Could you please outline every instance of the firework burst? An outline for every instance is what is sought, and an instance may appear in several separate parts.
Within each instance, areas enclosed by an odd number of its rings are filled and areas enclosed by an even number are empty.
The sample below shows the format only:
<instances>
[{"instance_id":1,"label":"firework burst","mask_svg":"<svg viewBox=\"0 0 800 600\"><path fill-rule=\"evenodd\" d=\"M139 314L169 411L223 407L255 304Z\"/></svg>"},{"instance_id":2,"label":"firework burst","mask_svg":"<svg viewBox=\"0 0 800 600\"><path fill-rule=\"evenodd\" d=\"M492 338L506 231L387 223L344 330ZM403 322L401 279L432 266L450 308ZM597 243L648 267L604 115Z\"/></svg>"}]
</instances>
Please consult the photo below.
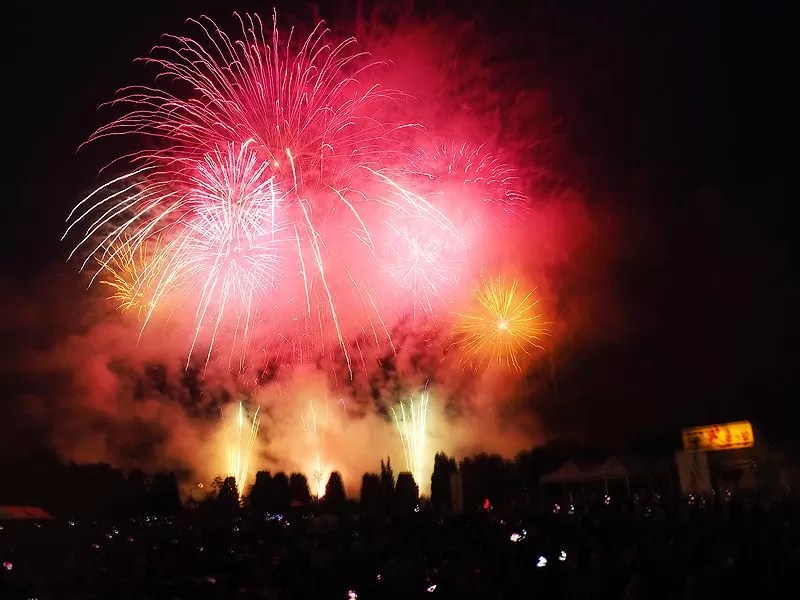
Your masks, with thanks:
<instances>
[{"instance_id":1,"label":"firework burst","mask_svg":"<svg viewBox=\"0 0 800 600\"><path fill-rule=\"evenodd\" d=\"M242 143L253 137L264 159L289 179L293 172L301 173L303 182L341 179L368 163L379 164L387 153L386 134L399 128L374 117L373 108L385 99L396 100L398 93L381 89L378 85L362 85L360 76L374 66L367 53L354 51L356 41L353 37L332 45L325 25L321 22L301 44L294 43L293 32L283 40L277 27L277 16L273 12L272 27L266 29L258 14L235 15L240 25L239 37L231 37L207 17L188 20L202 31L199 38L169 35L146 62L159 68L158 80L175 82L193 91L189 98L158 86L126 87L112 104L128 106L127 114L97 130L90 140L128 133L162 139L166 146L161 150L134 154L130 158L148 164L161 157L190 156L212 152L232 141Z\"/></svg>"},{"instance_id":2,"label":"firework burst","mask_svg":"<svg viewBox=\"0 0 800 600\"><path fill-rule=\"evenodd\" d=\"M503 276L491 279L483 278L481 286L474 289L474 304L470 312L457 315L456 333L459 338L457 344L462 353L464 363L477 367L500 363L521 371L522 356L530 356L533 348L541 349L540 340L548 331L537 308L538 302L534 296L535 290L525 292L519 290L519 282L515 280L507 281Z\"/></svg>"},{"instance_id":3,"label":"firework burst","mask_svg":"<svg viewBox=\"0 0 800 600\"><path fill-rule=\"evenodd\" d=\"M420 310L427 316L433 316L458 282L462 263L458 258L463 247L459 240L440 227L430 227L428 223L420 223L418 227L386 224L392 241L386 245L391 253L385 262L386 271L397 288L404 291L412 313Z\"/></svg>"},{"instance_id":4,"label":"firework burst","mask_svg":"<svg viewBox=\"0 0 800 600\"><path fill-rule=\"evenodd\" d=\"M159 262L162 256L160 238L155 237L146 244L132 244L127 238L110 246L104 254L97 257L100 268L99 283L110 288L111 295L107 298L113 302L122 313L135 311L141 322L153 308L154 280L159 273Z\"/></svg>"},{"instance_id":5,"label":"firework burst","mask_svg":"<svg viewBox=\"0 0 800 600\"><path fill-rule=\"evenodd\" d=\"M475 146L465 142L448 144L439 142L431 153L420 148L415 158L413 168L416 174L433 183L439 188L443 185L451 187L444 193L455 193L460 195L475 196L483 203L488 203L502 208L503 212L514 213L527 206L527 198L519 191L518 182L514 169L498 156L489 152L484 145Z\"/></svg>"},{"instance_id":6,"label":"firework burst","mask_svg":"<svg viewBox=\"0 0 800 600\"><path fill-rule=\"evenodd\" d=\"M165 241L157 263L153 263L155 289L146 322L162 302L174 295L194 304L196 324L189 359L204 329L209 331L208 356L222 333L242 346L241 370L261 305L270 307L263 347L289 343L297 356L317 356L334 342L352 374L350 335L372 334L376 346L392 344L383 314L393 303L397 280L410 288L413 298L429 312L436 279L448 278L443 266L386 272L378 262L392 251L376 230L414 218L444 231L449 238L460 239L455 224L426 197L411 190L410 149L404 141L404 131L418 127L414 123L395 124L382 117L382 106L396 104L401 94L360 82L376 64L354 49L355 39L332 45L322 23L300 44L279 35L275 15L268 35L258 15L237 16L241 34L232 38L207 18L191 22L203 32L199 39L170 35L146 62L159 69L154 85L126 88L112 104L127 112L96 131L89 141L120 135L142 136L154 150L140 150L111 163L128 163L130 170L105 184L81 201L69 215L66 234L81 236L73 254L82 248L88 259L125 238L132 252L156 235ZM406 249L418 265L439 251L435 244L426 248L407 237ZM355 304L364 308L342 314L341 307ZM373 278L374 272L384 273L384 281Z\"/></svg>"},{"instance_id":7,"label":"firework burst","mask_svg":"<svg viewBox=\"0 0 800 600\"><path fill-rule=\"evenodd\" d=\"M147 318L163 299L176 292L187 298L196 298L195 317L196 326L189 360L202 328L207 325L211 332L210 353L218 333L228 317L234 345L239 338L246 349L262 292L275 286L281 230L275 219L276 206L280 201L273 177L268 177L266 165L259 162L247 143L238 148L231 143L225 152L216 151L204 157L189 180L189 191L186 195L184 213L176 233L164 247L158 257L161 268L153 296L153 305Z\"/></svg>"}]
</instances>

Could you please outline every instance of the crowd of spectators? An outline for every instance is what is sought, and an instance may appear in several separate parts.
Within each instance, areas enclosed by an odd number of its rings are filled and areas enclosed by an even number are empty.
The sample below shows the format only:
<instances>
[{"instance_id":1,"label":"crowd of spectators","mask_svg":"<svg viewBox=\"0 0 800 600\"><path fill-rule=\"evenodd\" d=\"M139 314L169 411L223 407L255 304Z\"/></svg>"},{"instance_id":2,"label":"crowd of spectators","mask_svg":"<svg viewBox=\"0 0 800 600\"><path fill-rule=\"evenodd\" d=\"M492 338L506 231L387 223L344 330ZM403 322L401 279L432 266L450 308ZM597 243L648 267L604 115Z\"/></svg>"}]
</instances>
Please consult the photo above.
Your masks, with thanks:
<instances>
[{"instance_id":1,"label":"crowd of spectators","mask_svg":"<svg viewBox=\"0 0 800 600\"><path fill-rule=\"evenodd\" d=\"M669 498L650 493L619 497L601 496L592 504L553 504L531 508L493 507L489 499L477 509L449 516L422 501L410 510L368 511L352 501L334 508L316 501L277 514L240 508L230 512L184 509L170 515L147 515L117 520L68 519L2 523L0 533L0 598L161 599L376 599L447 598L474 599L557 598L682 599L791 597L800 568L800 522L796 504L787 500L774 504L759 496L715 498Z\"/></svg>"}]
</instances>

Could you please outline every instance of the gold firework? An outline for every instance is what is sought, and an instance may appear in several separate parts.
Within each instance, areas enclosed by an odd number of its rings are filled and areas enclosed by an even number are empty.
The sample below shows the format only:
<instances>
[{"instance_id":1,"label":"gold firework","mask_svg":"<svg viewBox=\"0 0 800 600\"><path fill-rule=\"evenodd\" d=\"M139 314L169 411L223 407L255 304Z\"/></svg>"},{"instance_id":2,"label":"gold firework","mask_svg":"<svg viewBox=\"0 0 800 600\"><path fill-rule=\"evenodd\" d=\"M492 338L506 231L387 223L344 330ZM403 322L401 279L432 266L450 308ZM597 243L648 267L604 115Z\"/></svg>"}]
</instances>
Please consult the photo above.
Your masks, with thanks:
<instances>
[{"instance_id":1,"label":"gold firework","mask_svg":"<svg viewBox=\"0 0 800 600\"><path fill-rule=\"evenodd\" d=\"M534 296L535 289L527 292L521 289L518 280L507 281L503 276L492 279L482 278L482 285L474 289L474 302L468 314L458 313L455 329L458 337L457 345L463 353L462 362L478 367L493 364L503 364L521 371L522 356L530 356L533 348L543 349L539 342L547 332L537 307L538 301Z\"/></svg>"},{"instance_id":2,"label":"gold firework","mask_svg":"<svg viewBox=\"0 0 800 600\"><path fill-rule=\"evenodd\" d=\"M313 401L309 401L309 412L300 416L304 431L310 434L313 447L313 453L311 463L314 495L319 499L324 498L326 484L332 472L332 468L327 462L324 456L324 450L319 429L327 430L330 425L329 416L326 403L325 411L322 415L318 415L314 405Z\"/></svg>"},{"instance_id":3,"label":"gold firework","mask_svg":"<svg viewBox=\"0 0 800 600\"><path fill-rule=\"evenodd\" d=\"M260 407L257 407L252 417L248 415L242 402L239 402L231 424L225 421L224 411L221 413L225 437L225 445L227 464L227 475L234 477L241 497L249 478L249 471L257 443L260 424Z\"/></svg>"},{"instance_id":4,"label":"gold firework","mask_svg":"<svg viewBox=\"0 0 800 600\"><path fill-rule=\"evenodd\" d=\"M422 491L424 483L426 490L428 482L423 471L426 461L426 450L428 438L427 427L427 421L429 398L428 391L423 391L416 403L412 395L409 399L408 408L402 402L397 409L391 408L396 426L402 440L407 470L411 473L420 491Z\"/></svg>"},{"instance_id":5,"label":"gold firework","mask_svg":"<svg viewBox=\"0 0 800 600\"><path fill-rule=\"evenodd\" d=\"M111 245L103 256L98 258L103 278L99 282L112 290L108 299L115 302L121 312L136 311L140 320L151 312L153 303L153 289L160 272L159 263L163 262L160 238L148 243L134 243L128 239L121 240Z\"/></svg>"}]
</instances>

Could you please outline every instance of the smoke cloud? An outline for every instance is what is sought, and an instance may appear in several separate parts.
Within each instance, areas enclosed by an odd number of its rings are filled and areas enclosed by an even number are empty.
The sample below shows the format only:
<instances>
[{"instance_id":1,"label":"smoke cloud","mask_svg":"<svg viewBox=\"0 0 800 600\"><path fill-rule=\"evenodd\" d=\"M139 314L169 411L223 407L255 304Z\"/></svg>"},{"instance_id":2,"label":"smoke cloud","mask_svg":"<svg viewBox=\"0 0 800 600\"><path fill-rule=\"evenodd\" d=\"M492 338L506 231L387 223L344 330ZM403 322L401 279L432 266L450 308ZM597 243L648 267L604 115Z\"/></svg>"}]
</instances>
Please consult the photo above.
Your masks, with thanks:
<instances>
[{"instance_id":1,"label":"smoke cloud","mask_svg":"<svg viewBox=\"0 0 800 600\"><path fill-rule=\"evenodd\" d=\"M181 471L188 486L224 474L230 437L222 425L240 402L251 416L258 407L261 421L250 473L263 469L305 472L314 493L333 470L341 472L349 495L357 495L362 472L377 470L380 458L390 456L395 470L405 470L403 448L390 409L427 389L430 395L428 476L436 450L460 457L479 452L495 452L508 456L548 438L534 408L549 388L553 357L562 341L596 334L599 329L591 299L605 293L603 274L608 255L597 255L598 237L609 229L580 195L561 181L552 156L559 151L546 83L532 88L512 71L527 68L524 58L499 60L503 41L487 39L475 24L440 18L399 17L390 24L379 14L362 14L350 27L359 34L361 45L385 63L377 76L383 86L406 93L396 109L421 123L408 140L430 155L440 146L482 148L516 169L516 188L529 199L526 208L507 218L492 218L477 229L470 211L475 199L463 200L464 207L446 206L462 232L474 227L474 257L459 272L460 281L472 281L483 271L519 278L527 288L535 288L549 328L544 351L535 353L522 374L497 366L478 372L463 368L453 344L451 319L419 319L406 313L388 325L394 342L389 346L362 352L351 378L337 357L286 366L282 360L253 361L246 369L232 368L238 361L234 354L216 353L206 365L202 350L186 365L194 316L176 308L157 315L143 331L139 314L114 312L101 285L86 289L73 264L56 268L46 284L11 303L17 320L4 335L27 331L3 369L25 383L17 399L29 416L47 427L53 447L64 460L110 463L123 468L166 469ZM463 311L472 298L469 284L453 289L450 311ZM453 204L474 192L454 180ZM584 293L569 287L579 279L597 284L593 292ZM343 321L357 317L357 306L343 308ZM53 304L54 289L63 299ZM602 329L615 321L611 314Z\"/></svg>"}]
</instances>

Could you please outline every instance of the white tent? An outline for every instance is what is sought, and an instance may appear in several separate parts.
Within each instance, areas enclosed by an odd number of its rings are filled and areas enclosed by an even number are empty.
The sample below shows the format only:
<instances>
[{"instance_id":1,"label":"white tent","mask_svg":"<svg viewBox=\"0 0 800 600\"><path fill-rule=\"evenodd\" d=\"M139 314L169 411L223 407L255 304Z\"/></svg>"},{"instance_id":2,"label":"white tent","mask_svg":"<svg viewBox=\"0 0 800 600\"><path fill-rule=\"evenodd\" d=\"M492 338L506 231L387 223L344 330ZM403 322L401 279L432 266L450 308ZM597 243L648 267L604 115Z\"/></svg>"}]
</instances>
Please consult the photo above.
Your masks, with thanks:
<instances>
[{"instance_id":1,"label":"white tent","mask_svg":"<svg viewBox=\"0 0 800 600\"><path fill-rule=\"evenodd\" d=\"M626 488L630 493L631 480L644 480L651 481L654 471L661 471L658 466L634 457L625 457L611 456L602 461L581 461L571 460L565 463L558 469L541 477L540 486L551 485L569 486L571 484L578 484L582 485L601 482L607 494L610 481L624 481Z\"/></svg>"}]
</instances>

